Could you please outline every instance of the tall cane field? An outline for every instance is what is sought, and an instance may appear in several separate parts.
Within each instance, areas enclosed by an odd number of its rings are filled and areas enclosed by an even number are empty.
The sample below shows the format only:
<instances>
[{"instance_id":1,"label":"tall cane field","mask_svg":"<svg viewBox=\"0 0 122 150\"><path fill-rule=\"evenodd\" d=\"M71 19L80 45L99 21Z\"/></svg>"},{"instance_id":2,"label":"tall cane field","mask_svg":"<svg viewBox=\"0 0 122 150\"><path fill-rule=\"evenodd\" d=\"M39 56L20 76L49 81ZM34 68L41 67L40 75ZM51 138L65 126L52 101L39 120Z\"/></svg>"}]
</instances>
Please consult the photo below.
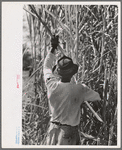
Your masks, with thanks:
<instances>
[{"instance_id":1,"label":"tall cane field","mask_svg":"<svg viewBox=\"0 0 122 150\"><path fill-rule=\"evenodd\" d=\"M100 94L101 101L87 102L82 103L81 108L81 117L79 127L80 141L82 145L117 145L117 129L118 101L117 97L118 93L117 85L118 65L118 5L24 5L23 8L23 59L23 73L22 118L22 145L44 145L50 120L48 104L47 91L43 77L43 68L44 60L51 47L50 45L50 41L53 34L59 35L59 44L57 52L57 57L60 58L64 54L72 58L74 63L77 63L79 67L78 72L74 77L72 81L83 83Z\"/></svg>"}]
</instances>

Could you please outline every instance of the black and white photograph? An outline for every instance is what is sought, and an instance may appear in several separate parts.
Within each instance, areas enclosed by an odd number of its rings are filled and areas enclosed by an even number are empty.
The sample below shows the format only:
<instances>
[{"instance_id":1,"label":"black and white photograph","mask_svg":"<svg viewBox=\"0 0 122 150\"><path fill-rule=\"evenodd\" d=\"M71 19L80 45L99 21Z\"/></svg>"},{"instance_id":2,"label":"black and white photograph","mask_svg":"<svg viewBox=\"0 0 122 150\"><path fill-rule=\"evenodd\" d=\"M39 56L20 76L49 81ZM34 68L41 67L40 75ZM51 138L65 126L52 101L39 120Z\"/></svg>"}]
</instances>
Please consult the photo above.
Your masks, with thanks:
<instances>
[{"instance_id":1,"label":"black and white photograph","mask_svg":"<svg viewBox=\"0 0 122 150\"><path fill-rule=\"evenodd\" d=\"M121 12L120 7L120 2L101 2L103 1L93 2L88 2L34 2L21 3L21 26L21 46L18 53L18 65L20 69L15 74L16 90L20 90L19 94L16 98L20 96L19 102L16 104L18 107L19 122L15 130L15 145L22 148L35 148L47 148L52 146L56 148L67 147L87 148L91 146L93 148L102 147L109 148L120 148L121 123L121 77L120 73L121 69L120 28L120 16ZM13 55L13 60L16 65L16 60ZM14 112L15 107L11 106ZM5 131L2 132L5 138ZM3 111L7 110L6 107ZM14 67L15 70L18 67Z\"/></svg>"},{"instance_id":2,"label":"black and white photograph","mask_svg":"<svg viewBox=\"0 0 122 150\"><path fill-rule=\"evenodd\" d=\"M118 57L117 59L118 45L118 5L24 5L23 22L23 90L23 96L22 135L22 144L29 145L37 144L56 145L117 145L117 67Z\"/></svg>"}]
</instances>

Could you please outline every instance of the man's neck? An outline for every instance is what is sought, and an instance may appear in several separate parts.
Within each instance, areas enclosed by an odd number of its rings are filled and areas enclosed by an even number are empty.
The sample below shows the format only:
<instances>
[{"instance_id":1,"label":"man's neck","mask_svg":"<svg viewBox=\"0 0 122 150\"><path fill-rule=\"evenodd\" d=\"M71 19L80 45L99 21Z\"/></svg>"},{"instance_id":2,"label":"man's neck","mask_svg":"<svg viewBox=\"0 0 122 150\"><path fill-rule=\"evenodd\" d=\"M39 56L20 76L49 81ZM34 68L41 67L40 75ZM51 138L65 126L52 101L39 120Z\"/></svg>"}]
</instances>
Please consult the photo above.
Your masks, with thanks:
<instances>
[{"instance_id":1,"label":"man's neck","mask_svg":"<svg viewBox=\"0 0 122 150\"><path fill-rule=\"evenodd\" d=\"M62 78L61 81L62 82L66 83L71 81L71 79L67 78Z\"/></svg>"}]
</instances>

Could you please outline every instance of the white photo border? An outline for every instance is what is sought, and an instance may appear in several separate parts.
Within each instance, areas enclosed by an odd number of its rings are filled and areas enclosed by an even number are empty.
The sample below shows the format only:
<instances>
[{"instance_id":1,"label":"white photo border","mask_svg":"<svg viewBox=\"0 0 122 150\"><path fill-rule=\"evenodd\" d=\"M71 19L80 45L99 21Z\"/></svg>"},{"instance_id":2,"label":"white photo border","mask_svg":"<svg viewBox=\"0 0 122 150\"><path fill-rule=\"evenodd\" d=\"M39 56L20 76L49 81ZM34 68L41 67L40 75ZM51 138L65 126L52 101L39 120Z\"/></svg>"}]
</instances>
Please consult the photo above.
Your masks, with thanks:
<instances>
[{"instance_id":1,"label":"white photo border","mask_svg":"<svg viewBox=\"0 0 122 150\"><path fill-rule=\"evenodd\" d=\"M2 111L2 148L76 148L83 148L87 149L92 148L94 149L99 148L120 148L121 146L121 31L121 3L117 1L94 1L78 2L70 1L64 2L60 1L36 2L13 2L9 1L11 2L2 2L2 39L2 74L2 107L1 105ZM89 145L83 146L43 146L29 145L25 146L20 143L16 144L16 134L20 134L20 140L22 136L21 130L22 132L22 126L21 128L22 122L22 66L22 35L23 31L22 27L23 9L23 5L32 4L54 4L54 2L55 2L55 5L60 4L80 5L80 4L84 5L85 4L100 5L102 2L102 5L108 5L106 4L113 5L118 5L119 14L118 15L118 117L117 119L118 123L117 134L118 138L118 142L117 146L87 146ZM21 87L18 89L16 88L17 84L17 75L20 75L19 86Z\"/></svg>"}]
</instances>

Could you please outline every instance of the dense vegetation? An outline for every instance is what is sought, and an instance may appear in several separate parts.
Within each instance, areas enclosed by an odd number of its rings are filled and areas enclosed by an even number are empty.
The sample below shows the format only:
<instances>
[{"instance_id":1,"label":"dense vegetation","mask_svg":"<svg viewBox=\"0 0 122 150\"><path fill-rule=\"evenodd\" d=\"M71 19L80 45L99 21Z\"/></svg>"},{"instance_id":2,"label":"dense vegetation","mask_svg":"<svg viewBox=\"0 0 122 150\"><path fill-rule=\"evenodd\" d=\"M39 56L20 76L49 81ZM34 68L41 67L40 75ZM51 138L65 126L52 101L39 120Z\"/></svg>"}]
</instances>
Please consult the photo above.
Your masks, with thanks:
<instances>
[{"instance_id":1,"label":"dense vegetation","mask_svg":"<svg viewBox=\"0 0 122 150\"><path fill-rule=\"evenodd\" d=\"M44 143L48 126L49 120L48 102L46 94L46 89L43 78L43 63L47 53L50 48L50 40L53 33L59 35L60 43L59 48L61 52L59 57L64 53L72 58L74 62L79 63L79 71L75 77L75 81L84 83L99 93L101 98L101 102L95 102L83 103L81 107L81 121L79 126L82 145L117 145L117 64L118 58L117 54L118 48L118 7L115 5L25 5L23 11L27 12L26 13L26 17L28 24L29 37L28 38L29 46L24 44L23 47L23 70L25 71L30 70L30 77L25 81L23 75L23 107L22 130L23 128L22 143L25 145L39 145ZM29 50L29 54L27 54Z\"/></svg>"}]
</instances>

